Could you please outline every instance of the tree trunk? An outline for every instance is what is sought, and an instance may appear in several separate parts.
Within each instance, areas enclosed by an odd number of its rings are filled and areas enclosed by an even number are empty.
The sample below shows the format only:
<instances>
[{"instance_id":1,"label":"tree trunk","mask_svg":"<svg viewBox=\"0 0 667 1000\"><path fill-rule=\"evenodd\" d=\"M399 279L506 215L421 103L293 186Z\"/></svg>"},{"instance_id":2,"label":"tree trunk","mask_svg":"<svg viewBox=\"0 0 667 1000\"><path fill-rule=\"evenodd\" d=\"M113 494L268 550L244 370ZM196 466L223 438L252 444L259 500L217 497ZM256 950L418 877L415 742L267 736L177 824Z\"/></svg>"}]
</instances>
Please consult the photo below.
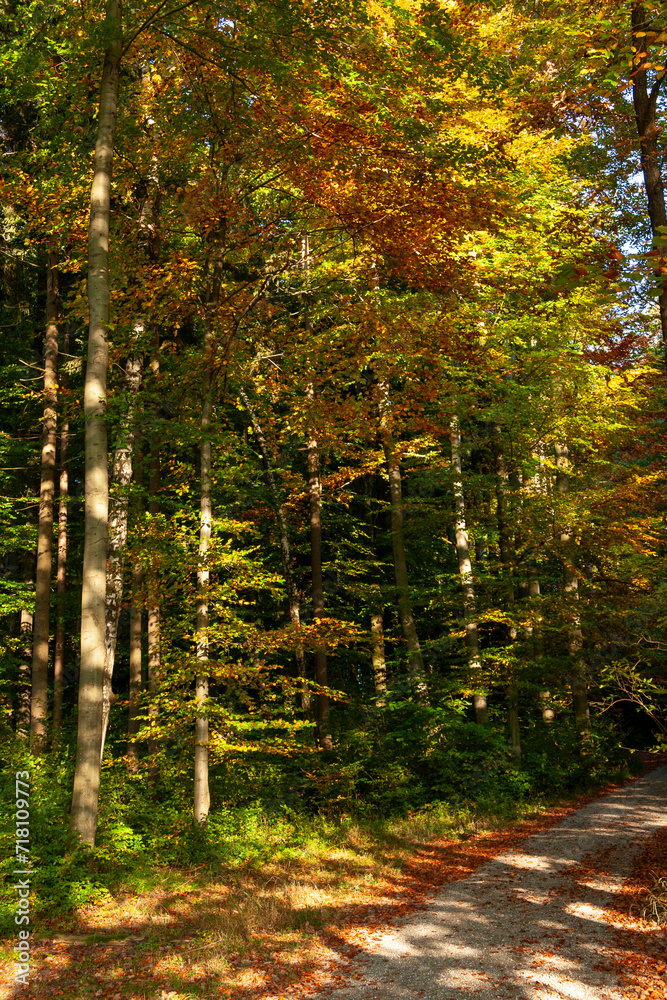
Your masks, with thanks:
<instances>
[{"instance_id":1,"label":"tree trunk","mask_svg":"<svg viewBox=\"0 0 667 1000\"><path fill-rule=\"evenodd\" d=\"M534 623L531 627L532 653L534 659L540 660L544 654L541 624L541 618L538 614L533 617ZM543 721L548 724L554 721L555 713L552 706L551 693L548 689L542 689L539 694L541 712ZM532 573L529 582L529 598L539 598L541 594L539 579Z\"/></svg>"},{"instance_id":2,"label":"tree trunk","mask_svg":"<svg viewBox=\"0 0 667 1000\"><path fill-rule=\"evenodd\" d=\"M52 733L52 745L55 750L58 744L62 725L65 637L66 560L67 559L68 479L67 453L69 437L69 420L65 418L61 421L60 440L60 461L57 560L57 591L54 666L54 691ZM66 331L64 339L64 351L66 355L69 351L70 334ZM60 376L61 388L65 388L67 384L67 376L64 369Z\"/></svg>"},{"instance_id":3,"label":"tree trunk","mask_svg":"<svg viewBox=\"0 0 667 1000\"><path fill-rule=\"evenodd\" d=\"M476 602L465 517L465 503L462 478L462 467L460 451L461 443L460 426L458 416L454 415L451 420L450 427L455 520L454 527L465 620L466 642L470 682L475 683L482 666L479 645L476 608ZM487 700L485 694L477 693L473 697L473 703L477 724L484 724L488 722Z\"/></svg>"},{"instance_id":4,"label":"tree trunk","mask_svg":"<svg viewBox=\"0 0 667 1000\"><path fill-rule=\"evenodd\" d=\"M46 324L44 359L44 402L42 434L41 473L33 639L31 705L31 740L35 751L45 749L47 735L47 704L53 526L56 456L58 335L57 321L58 293L57 250L49 250L47 267Z\"/></svg>"},{"instance_id":5,"label":"tree trunk","mask_svg":"<svg viewBox=\"0 0 667 1000\"><path fill-rule=\"evenodd\" d=\"M31 681L30 660L32 655L33 617L32 613L25 608L20 611L19 633L20 637L18 679L16 730L17 739L27 741L30 733L31 715Z\"/></svg>"},{"instance_id":6,"label":"tree trunk","mask_svg":"<svg viewBox=\"0 0 667 1000\"><path fill-rule=\"evenodd\" d=\"M149 570L146 583L147 607L147 666L149 701L148 712L150 727L156 727L159 717L159 708L157 702L157 695L161 680L161 633L160 610L156 572ZM160 487L160 450L156 433L151 436L150 446L149 503L149 514L155 517L159 512L158 492ZM153 782L157 779L157 767L155 763L155 757L158 751L158 741L151 736L148 740L148 751L152 761L150 769L150 777ZM156 379L159 372L159 357L157 351L151 360L151 370Z\"/></svg>"},{"instance_id":7,"label":"tree trunk","mask_svg":"<svg viewBox=\"0 0 667 1000\"><path fill-rule=\"evenodd\" d=\"M502 431L498 423L492 426L492 446L495 462L495 487L497 506L497 518L500 554L508 611L510 616L514 617L514 592L513 571L514 555L508 519L507 490L509 479L505 462ZM512 754L520 759L521 751L518 706L518 685L515 677L511 675L506 690L506 696L508 715L508 726L511 736ZM508 641L510 648L517 640L517 630L515 624L511 621L508 630Z\"/></svg>"},{"instance_id":8,"label":"tree trunk","mask_svg":"<svg viewBox=\"0 0 667 1000\"><path fill-rule=\"evenodd\" d=\"M195 726L194 796L193 813L195 824L202 825L207 821L210 805L208 770L208 747L209 735L207 706L209 683L208 675L209 645L208 631L209 623L209 599L208 594L210 573L208 564L212 515L211 484L211 450L210 431L212 416L212 335L210 316L207 321L204 345L204 358L202 382L202 400L200 460L201 479L200 512L199 564L197 573L196 644L197 670L196 679L196 700L197 712Z\"/></svg>"},{"instance_id":9,"label":"tree trunk","mask_svg":"<svg viewBox=\"0 0 667 1000\"><path fill-rule=\"evenodd\" d=\"M383 377L380 381L380 435L386 460L390 497L392 551L393 557L399 619L408 650L408 669L416 685L417 696L424 701L428 699L428 691L421 648L415 623L407 569L407 562L405 550L401 471L391 427L391 410L389 385Z\"/></svg>"},{"instance_id":10,"label":"tree trunk","mask_svg":"<svg viewBox=\"0 0 667 1000\"><path fill-rule=\"evenodd\" d=\"M308 442L307 455L309 490L311 559L312 595L313 616L316 621L323 618L325 613L324 602L321 548L321 491L319 475L318 450L317 439L312 435ZM329 731L329 695L322 691L317 692L317 733L319 746L323 749L331 749L332 743ZM318 645L315 649L315 680L318 686L326 688L328 684L327 660L324 646ZM314 399L314 392L311 384L308 394L310 399Z\"/></svg>"},{"instance_id":11,"label":"tree trunk","mask_svg":"<svg viewBox=\"0 0 667 1000\"><path fill-rule=\"evenodd\" d=\"M133 429L135 401L140 386L142 371L141 357L129 357L126 363L124 391L127 402L127 412L120 424L119 439L115 449L113 467L113 481L116 495L109 521L109 533L105 609L105 663L103 693L101 759L103 755L111 705L116 698L112 689L118 626L123 590L123 581L128 528L129 495L128 490L132 478L134 433Z\"/></svg>"},{"instance_id":12,"label":"tree trunk","mask_svg":"<svg viewBox=\"0 0 667 1000\"><path fill-rule=\"evenodd\" d=\"M26 608L22 608L20 613L19 622L19 662L17 684L16 737L26 742L30 736L31 715L31 663L33 643L33 613ZM24 584L32 584L34 577L34 552L24 552L22 560L22 576Z\"/></svg>"},{"instance_id":13,"label":"tree trunk","mask_svg":"<svg viewBox=\"0 0 667 1000\"><path fill-rule=\"evenodd\" d=\"M107 43L102 77L90 212L88 285L89 321L88 351L84 393L85 441L85 525L83 566L80 682L77 751L70 825L84 844L94 848L98 810L103 683L105 656L105 598L108 519L108 492L106 410L106 386L108 355L109 291L108 248L110 213L110 190L119 83L119 70L122 51L122 10L120 0L107 0L105 24Z\"/></svg>"},{"instance_id":14,"label":"tree trunk","mask_svg":"<svg viewBox=\"0 0 667 1000\"><path fill-rule=\"evenodd\" d=\"M547 725L553 722L555 717L555 713L552 707L551 696L551 692L548 690L541 690L539 694L542 719Z\"/></svg>"},{"instance_id":15,"label":"tree trunk","mask_svg":"<svg viewBox=\"0 0 667 1000\"><path fill-rule=\"evenodd\" d=\"M508 725L510 733L512 753L517 760L521 759L521 745L518 704L519 696L519 691L517 683L513 681L506 686L506 695L508 715Z\"/></svg>"},{"instance_id":16,"label":"tree trunk","mask_svg":"<svg viewBox=\"0 0 667 1000\"><path fill-rule=\"evenodd\" d=\"M287 593L290 621L294 629L296 639L295 656L300 684L301 710L307 714L310 710L310 694L306 685L307 674L304 651L299 639L300 627L300 603L296 587L292 576L288 526L284 511L280 502L274 474L271 465L267 443L261 425L246 393L241 388L240 397L250 416L254 433L260 452L272 499L277 513L280 537L281 560Z\"/></svg>"},{"instance_id":17,"label":"tree trunk","mask_svg":"<svg viewBox=\"0 0 667 1000\"><path fill-rule=\"evenodd\" d=\"M559 537L563 562L563 586L568 608L569 620L568 635L568 650L573 670L570 680L573 697L573 706L577 727L582 733L590 729L590 716L587 695L586 666L582 655L583 639L579 612L577 608L578 596L578 577L575 561L576 546L574 533L569 525L565 524L561 529ZM555 444L556 468L556 482L557 492L562 495L567 495L569 491L569 454L567 445Z\"/></svg>"},{"instance_id":18,"label":"tree trunk","mask_svg":"<svg viewBox=\"0 0 667 1000\"><path fill-rule=\"evenodd\" d=\"M219 303L223 256L222 248L215 261L205 304L203 366L201 390L200 499L200 519L199 564L197 574L196 639L197 666L195 699L196 703L193 819L196 825L202 826L206 823L210 807L209 776L209 724L207 706L209 694L209 586L210 580L209 553L212 525L212 507L211 484L212 457L210 434L213 410L212 383L214 356L213 328L215 311Z\"/></svg>"},{"instance_id":19,"label":"tree trunk","mask_svg":"<svg viewBox=\"0 0 667 1000\"><path fill-rule=\"evenodd\" d=\"M633 101L638 135L640 142L641 164L644 180L654 246L657 252L656 259L659 293L659 305L663 345L667 356L667 227L667 215L663 182L661 177L659 139L661 130L656 121L657 104L664 75L657 77L649 93L646 68L632 69ZM644 4L638 4L632 7L631 19L633 38L637 52L645 51L644 44L649 20ZM641 68L645 63L645 58L638 61Z\"/></svg>"},{"instance_id":20,"label":"tree trunk","mask_svg":"<svg viewBox=\"0 0 667 1000\"><path fill-rule=\"evenodd\" d=\"M386 698L387 688L385 651L383 631L383 612L380 603L380 587L377 588L378 607L371 615L372 664L376 699L376 707L380 708L385 707L387 702Z\"/></svg>"},{"instance_id":21,"label":"tree trunk","mask_svg":"<svg viewBox=\"0 0 667 1000\"><path fill-rule=\"evenodd\" d=\"M127 757L130 771L134 773L138 771L139 761L138 746L136 737L139 731L139 720L142 683L142 610L140 600L140 595L142 584L142 570L140 564L135 564L132 568L132 601L130 609L130 640L129 663L129 712Z\"/></svg>"}]
</instances>

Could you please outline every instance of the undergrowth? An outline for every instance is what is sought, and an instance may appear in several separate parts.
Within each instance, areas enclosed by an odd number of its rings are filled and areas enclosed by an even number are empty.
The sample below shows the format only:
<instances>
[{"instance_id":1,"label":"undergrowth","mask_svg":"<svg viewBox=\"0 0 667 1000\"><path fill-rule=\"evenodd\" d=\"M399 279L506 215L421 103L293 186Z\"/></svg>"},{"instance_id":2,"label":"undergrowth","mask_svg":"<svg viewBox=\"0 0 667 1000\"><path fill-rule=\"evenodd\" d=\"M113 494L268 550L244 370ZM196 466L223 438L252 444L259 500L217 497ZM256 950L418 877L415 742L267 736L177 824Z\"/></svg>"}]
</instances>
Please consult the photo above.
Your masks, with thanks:
<instances>
[{"instance_id":1,"label":"undergrowth","mask_svg":"<svg viewBox=\"0 0 667 1000\"><path fill-rule=\"evenodd\" d=\"M3 930L13 928L14 896L11 873L14 865L14 772L31 771L31 909L43 921L67 922L83 906L107 902L120 893L147 893L192 878L232 883L244 873L261 872L283 879L292 870L308 874L337 856L366 876L402 862L418 844L437 838L458 838L534 815L554 801L629 774L630 764L610 729L595 730L583 748L573 728L565 723L526 729L522 767L513 764L503 733L431 710L405 704L384 733L381 718L341 734L332 753L314 754L309 748L289 759L260 753L232 756L211 766L212 811L205 831L193 828L191 820L191 777L181 769L182 754L163 759L159 780L151 785L146 761L137 774L129 774L123 756L109 756L104 765L98 840L92 855L75 842L67 827L74 764L72 743L39 759L7 740L3 748L5 781L2 788L0 841L4 879L0 907Z\"/></svg>"}]
</instances>

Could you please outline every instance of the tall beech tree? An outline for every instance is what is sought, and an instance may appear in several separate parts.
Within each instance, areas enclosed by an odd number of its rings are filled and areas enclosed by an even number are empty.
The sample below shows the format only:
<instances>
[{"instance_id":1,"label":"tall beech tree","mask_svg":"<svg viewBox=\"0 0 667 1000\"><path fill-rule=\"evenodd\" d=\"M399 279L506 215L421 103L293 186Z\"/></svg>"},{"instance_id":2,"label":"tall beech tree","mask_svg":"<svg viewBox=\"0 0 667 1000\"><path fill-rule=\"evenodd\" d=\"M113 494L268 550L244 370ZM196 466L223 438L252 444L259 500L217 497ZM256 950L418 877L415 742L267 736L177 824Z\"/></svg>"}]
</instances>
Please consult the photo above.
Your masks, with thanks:
<instances>
[{"instance_id":1,"label":"tall beech tree","mask_svg":"<svg viewBox=\"0 0 667 1000\"><path fill-rule=\"evenodd\" d=\"M88 302L90 315L84 396L85 440L85 526L81 623L81 656L77 753L71 813L71 826L83 843L93 848L97 826L102 729L102 717L105 659L105 609L108 530L108 493L106 399L110 305L109 244L111 197L111 179L122 51L122 7L119 0L108 0L105 21L107 41L102 72L97 135L91 193L88 247Z\"/></svg>"}]
</instances>

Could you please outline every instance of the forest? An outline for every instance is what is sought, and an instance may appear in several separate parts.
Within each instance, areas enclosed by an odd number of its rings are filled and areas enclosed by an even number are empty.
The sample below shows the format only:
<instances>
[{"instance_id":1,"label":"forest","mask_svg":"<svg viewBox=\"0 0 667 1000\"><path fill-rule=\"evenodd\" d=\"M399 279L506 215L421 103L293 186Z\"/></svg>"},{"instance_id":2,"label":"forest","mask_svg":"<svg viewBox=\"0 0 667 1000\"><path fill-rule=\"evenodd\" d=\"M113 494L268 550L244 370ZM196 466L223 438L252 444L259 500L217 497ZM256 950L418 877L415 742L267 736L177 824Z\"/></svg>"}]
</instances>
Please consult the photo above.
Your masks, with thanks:
<instances>
[{"instance_id":1,"label":"forest","mask_svg":"<svg viewBox=\"0 0 667 1000\"><path fill-rule=\"evenodd\" d=\"M33 911L48 916L107 899L133 872L240 864L327 837L483 812L516 817L537 804L585 793L637 772L640 753L667 751L667 452L667 217L666 210L667 10L660 0L571 0L567 3L439 0L183 0L6 0L0 13L1 90L0 475L0 747L6 780L2 793L2 871L14 877L14 773L29 772ZM15 895L2 889L3 918L13 927Z\"/></svg>"}]
</instances>

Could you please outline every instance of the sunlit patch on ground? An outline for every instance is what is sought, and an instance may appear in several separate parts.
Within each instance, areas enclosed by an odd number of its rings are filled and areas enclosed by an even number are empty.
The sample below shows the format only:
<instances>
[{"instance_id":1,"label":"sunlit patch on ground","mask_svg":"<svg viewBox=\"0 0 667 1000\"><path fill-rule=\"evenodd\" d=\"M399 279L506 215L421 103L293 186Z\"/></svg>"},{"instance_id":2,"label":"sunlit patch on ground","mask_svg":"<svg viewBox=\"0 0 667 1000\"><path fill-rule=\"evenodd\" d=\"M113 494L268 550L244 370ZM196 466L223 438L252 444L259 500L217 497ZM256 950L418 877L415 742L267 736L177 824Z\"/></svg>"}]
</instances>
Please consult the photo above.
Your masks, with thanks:
<instances>
[{"instance_id":1,"label":"sunlit patch on ground","mask_svg":"<svg viewBox=\"0 0 667 1000\"><path fill-rule=\"evenodd\" d=\"M551 827L591 799L583 797L565 806L555 807L519 824L433 841L405 836L392 846L371 844L360 831L352 831L346 848L304 852L302 856L252 869L233 869L213 883L198 873L165 871L162 885L157 880L151 892L107 900L100 906L80 909L64 935L61 927L42 928L52 937L35 942L31 986L20 994L21 1000L63 1000L97 998L104 1000L191 1000L195 997L265 1000L272 998L304 998L325 988L343 984L355 975L354 957L368 950L397 919L415 913L446 885L464 879L491 859L506 863L509 852L522 845L527 837ZM490 983L481 968L465 961L456 974L469 978L472 991ZM572 873L596 886L609 878L604 871ZM546 973L559 966L542 950L534 955L535 969L544 962ZM533 867L540 860L530 855L514 855L515 864ZM3 952L4 982L11 978L10 951ZM10 984L1 992L2 1000L18 996ZM521 901L533 905L548 902L525 894Z\"/></svg>"}]
</instances>

